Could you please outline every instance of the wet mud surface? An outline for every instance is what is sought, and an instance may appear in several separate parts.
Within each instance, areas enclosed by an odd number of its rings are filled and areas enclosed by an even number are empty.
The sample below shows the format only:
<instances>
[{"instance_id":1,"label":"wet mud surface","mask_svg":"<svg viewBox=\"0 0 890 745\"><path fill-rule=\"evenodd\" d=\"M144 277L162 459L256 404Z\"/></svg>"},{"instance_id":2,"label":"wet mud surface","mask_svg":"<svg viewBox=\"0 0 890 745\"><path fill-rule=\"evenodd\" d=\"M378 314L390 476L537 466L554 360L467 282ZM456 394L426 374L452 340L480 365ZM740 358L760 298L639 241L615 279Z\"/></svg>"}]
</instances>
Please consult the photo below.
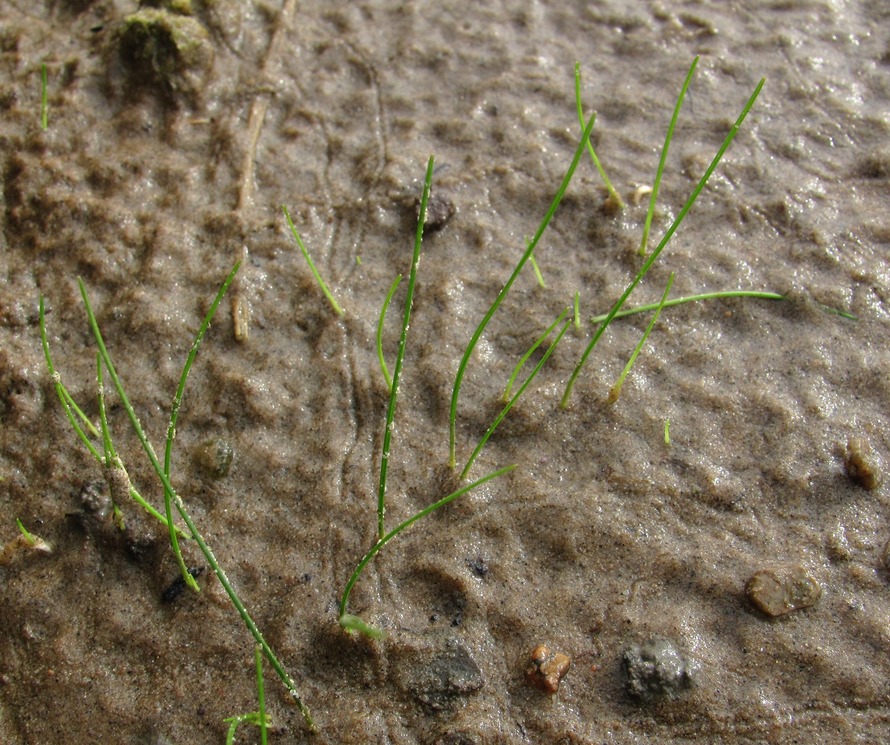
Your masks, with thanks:
<instances>
[{"instance_id":1,"label":"wet mud surface","mask_svg":"<svg viewBox=\"0 0 890 745\"><path fill-rule=\"evenodd\" d=\"M97 421L95 352L75 280L83 277L113 358L143 424L159 453L182 364L212 296L237 259L245 262L196 359L177 430L172 475L198 526L315 716L320 732L312 736L270 667L265 670L272 743L700 743L883 742L890 736L890 500L882 474L890 463L890 217L890 51L885 3L403 2L173 2L142 8L122 0L35 2L0 3L0 209L0 541L6 546L0 566L0 741L7 743L220 743L229 717L256 710L252 639L194 545L183 548L203 592L180 591L166 531L132 502L124 503L125 531L116 526L100 468L70 430L42 357L36 308L43 294L54 360L74 399ZM515 462L518 467L412 526L379 553L355 586L348 609L388 632L382 641L349 636L337 624L337 606L349 575L376 538L376 494L387 390L373 347L379 308L396 273L407 274L425 163L435 154L435 228L425 238L394 434L386 515L390 528L456 488L448 463L448 409L459 356L544 215L578 143L572 68L581 61L585 110L599 113L592 142L628 207L610 211L600 177L585 158L536 254L547 287L526 268L480 342L464 380L458 415L458 461L463 464L498 411L500 394L517 360L579 291L583 317L606 312L642 264L637 251L647 205L629 198L652 180L677 93L694 55L702 56L670 150L653 229L656 241L675 217L761 76L767 84L727 156L631 303L657 302L672 270L675 296L734 289L783 292L784 302L737 299L666 308L614 406L605 398L649 320L643 315L614 323L591 356L565 412L558 407L563 388L594 327L570 333L476 461L471 479ZM113 395L108 416L119 452L140 492L157 507L164 496ZM283 203L346 314L332 313L286 227ZM383 351L394 362L403 286L387 318ZM54 548L51 554L22 547L15 519ZM48 129L40 126L41 64L48 68ZM238 742L259 742L257 729L242 725ZM231 300L247 324L236 339Z\"/></svg>"}]
</instances>

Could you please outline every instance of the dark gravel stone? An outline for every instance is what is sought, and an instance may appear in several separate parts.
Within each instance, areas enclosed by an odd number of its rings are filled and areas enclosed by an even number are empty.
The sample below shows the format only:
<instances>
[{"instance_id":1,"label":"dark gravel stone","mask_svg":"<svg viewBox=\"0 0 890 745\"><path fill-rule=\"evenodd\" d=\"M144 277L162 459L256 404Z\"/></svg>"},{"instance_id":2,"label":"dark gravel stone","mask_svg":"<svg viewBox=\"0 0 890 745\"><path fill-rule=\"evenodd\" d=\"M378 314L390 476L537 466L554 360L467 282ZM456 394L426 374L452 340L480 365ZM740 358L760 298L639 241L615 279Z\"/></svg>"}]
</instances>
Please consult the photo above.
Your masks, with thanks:
<instances>
[{"instance_id":1,"label":"dark gravel stone","mask_svg":"<svg viewBox=\"0 0 890 745\"><path fill-rule=\"evenodd\" d=\"M678 649L670 640L656 639L639 646L632 646L625 650L623 657L623 663L627 676L627 690L633 696L640 699L647 700L673 695L691 686L690 666Z\"/></svg>"}]
</instances>

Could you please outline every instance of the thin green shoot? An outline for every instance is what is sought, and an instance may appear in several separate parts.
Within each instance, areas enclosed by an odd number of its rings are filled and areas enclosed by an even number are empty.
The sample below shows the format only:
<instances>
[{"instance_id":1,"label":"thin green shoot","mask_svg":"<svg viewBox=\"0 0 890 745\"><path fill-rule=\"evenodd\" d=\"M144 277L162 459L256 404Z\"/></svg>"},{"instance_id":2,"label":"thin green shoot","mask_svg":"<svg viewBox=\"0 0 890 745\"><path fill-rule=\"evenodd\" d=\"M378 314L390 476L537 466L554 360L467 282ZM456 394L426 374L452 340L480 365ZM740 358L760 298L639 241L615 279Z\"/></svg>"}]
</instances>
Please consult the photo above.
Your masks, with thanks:
<instances>
[{"instance_id":1,"label":"thin green shoot","mask_svg":"<svg viewBox=\"0 0 890 745\"><path fill-rule=\"evenodd\" d=\"M170 418L166 433L164 468L164 473L169 482L171 471L172 448L175 437L178 417L189 373L200 346L220 303L234 280L240 267L240 262L236 262L217 293L205 317L191 346L181 374L179 384L172 404ZM172 550L179 566L181 575L189 588L196 592L200 592L200 587L188 569L178 544L176 531L170 526L169 531ZM164 497L166 518L169 526L173 525L171 490L167 490L166 483Z\"/></svg>"},{"instance_id":2,"label":"thin green shoot","mask_svg":"<svg viewBox=\"0 0 890 745\"><path fill-rule=\"evenodd\" d=\"M258 706L260 732L262 745L267 745L268 740L267 729L267 719L265 705L265 698L262 665L263 658L261 645L255 645L255 660Z\"/></svg>"},{"instance_id":3,"label":"thin green shoot","mask_svg":"<svg viewBox=\"0 0 890 745\"><path fill-rule=\"evenodd\" d=\"M339 624L346 630L352 632L358 631L372 638L379 638L383 637L383 632L375 627L363 621L358 617L347 612L349 597L354 586L366 566L386 544L414 523L453 501L463 495L485 483L512 471L517 466L514 464L500 469L485 476L459 489L425 508L401 523L379 539L360 561L346 585L339 608Z\"/></svg>"},{"instance_id":4,"label":"thin green shoot","mask_svg":"<svg viewBox=\"0 0 890 745\"><path fill-rule=\"evenodd\" d=\"M498 294L495 300L474 332L459 364L452 393L449 418L449 464L453 469L456 464L456 419L459 395L462 382L470 358L482 334L493 316L507 295L525 265L529 260L547 228L567 189L576 170L595 123L596 114L593 114L587 123L571 163L537 231L516 266L512 274Z\"/></svg>"},{"instance_id":5,"label":"thin green shoot","mask_svg":"<svg viewBox=\"0 0 890 745\"><path fill-rule=\"evenodd\" d=\"M309 729L315 732L316 728L307 705L302 702L293 680L284 668L247 611L208 544L204 540L187 510L179 494L174 490L151 445L136 415L113 364L101 333L82 280L78 279L79 286L90 326L103 361L129 419L132 427L165 490L165 495L168 493L204 557L218 578L226 593L256 642L262 647L266 657L297 704Z\"/></svg>"},{"instance_id":6,"label":"thin green shoot","mask_svg":"<svg viewBox=\"0 0 890 745\"><path fill-rule=\"evenodd\" d=\"M625 205L621 197L610 181L592 145L588 140L586 146L591 158L605 185L612 201L617 209L624 209ZM581 80L580 63L576 61L575 68L575 91L576 105L579 124L583 130L585 120L583 110L581 91Z\"/></svg>"},{"instance_id":7,"label":"thin green shoot","mask_svg":"<svg viewBox=\"0 0 890 745\"><path fill-rule=\"evenodd\" d=\"M607 400L607 404L613 404L618 401L623 384L660 315L673 284L674 280L674 273L672 272L669 277L666 287L660 302L652 318L640 340L615 384L611 387Z\"/></svg>"},{"instance_id":8,"label":"thin green shoot","mask_svg":"<svg viewBox=\"0 0 890 745\"><path fill-rule=\"evenodd\" d=\"M730 290L732 291L725 291L704 293L667 300L662 307L666 308L703 300L742 297L780 301L786 300L785 296L777 293L756 291ZM613 320L637 314L656 310L662 303L653 303L619 311L614 314ZM592 317L590 321L596 324L605 320L610 315L606 313Z\"/></svg>"},{"instance_id":9,"label":"thin green shoot","mask_svg":"<svg viewBox=\"0 0 890 745\"><path fill-rule=\"evenodd\" d=\"M657 198L665 166L669 148L684 99L700 57L696 56L691 65L677 100L674 110L666 135L660 158L645 220L639 252L640 256L645 256L647 251L649 235L656 205Z\"/></svg>"},{"instance_id":10,"label":"thin green shoot","mask_svg":"<svg viewBox=\"0 0 890 745\"><path fill-rule=\"evenodd\" d=\"M387 475L399 383L406 349L408 332L415 291L417 269L420 259L422 239L434 167L434 159L431 155L428 162L419 213L412 259L408 282L407 294L397 355L390 387L389 404L387 410L382 451L380 475L378 491L378 539L382 539L385 533L385 499Z\"/></svg>"},{"instance_id":11,"label":"thin green shoot","mask_svg":"<svg viewBox=\"0 0 890 745\"><path fill-rule=\"evenodd\" d=\"M635 288L647 273L678 228L686 216L728 148L748 114L760 93L766 78L762 78L749 98L742 111L709 166L659 243L648 257L635 277L629 284L598 329L579 360L570 377L560 404L561 408L566 408L575 382L588 357L604 332Z\"/></svg>"},{"instance_id":12,"label":"thin green shoot","mask_svg":"<svg viewBox=\"0 0 890 745\"><path fill-rule=\"evenodd\" d=\"M61 376L54 366L49 349L45 318L45 301L41 295L39 302L39 321L42 345L48 370L53 381L60 402L73 429L85 446L101 465L102 457L81 427L81 423L88 428L92 437L98 437L99 433L70 395L61 380Z\"/></svg>"},{"instance_id":13,"label":"thin green shoot","mask_svg":"<svg viewBox=\"0 0 890 745\"><path fill-rule=\"evenodd\" d=\"M168 524L165 517L146 501L132 485L122 463L114 457L110 460L98 451L80 425L84 425L94 437L100 437L100 433L77 405L62 382L60 374L55 368L49 348L46 326L44 298L41 296L39 303L39 320L41 339L47 366L66 416L75 432L87 449L105 471L107 478L110 468L119 468L126 476L127 490L131 498L166 527ZM103 432L102 437L105 444L105 432L107 432L107 420L103 412L104 400L100 377L99 380L100 419ZM119 506L115 503L114 508L115 518L119 525L123 524ZM177 527L178 534L186 539L190 537ZM113 446L111 450L113 456Z\"/></svg>"},{"instance_id":14,"label":"thin green shoot","mask_svg":"<svg viewBox=\"0 0 890 745\"><path fill-rule=\"evenodd\" d=\"M574 309L573 320L574 326L577 332L581 330L580 302L580 291L576 291L574 298L573 311Z\"/></svg>"},{"instance_id":15,"label":"thin green shoot","mask_svg":"<svg viewBox=\"0 0 890 745\"><path fill-rule=\"evenodd\" d=\"M664 442L668 447L671 443L670 436L670 420L669 418L665 420L664 427Z\"/></svg>"},{"instance_id":16,"label":"thin green shoot","mask_svg":"<svg viewBox=\"0 0 890 745\"><path fill-rule=\"evenodd\" d=\"M17 518L16 523L20 535L16 540L9 543L5 546L0 547L0 565L8 563L15 554L20 550L26 548L41 553L47 554L52 553L53 550L51 545L41 537L31 533L25 528L21 520Z\"/></svg>"},{"instance_id":17,"label":"thin green shoot","mask_svg":"<svg viewBox=\"0 0 890 745\"><path fill-rule=\"evenodd\" d=\"M520 359L510 376L501 399L506 403L510 400L512 389L516 379L526 363L531 356L553 331L565 317L568 312L567 308L557 318L533 344Z\"/></svg>"},{"instance_id":18,"label":"thin green shoot","mask_svg":"<svg viewBox=\"0 0 890 745\"><path fill-rule=\"evenodd\" d=\"M817 304L826 313L834 314L849 320L857 321L860 319L856 315L844 310L835 308L818 303Z\"/></svg>"},{"instance_id":19,"label":"thin green shoot","mask_svg":"<svg viewBox=\"0 0 890 745\"><path fill-rule=\"evenodd\" d=\"M103 464L106 481L108 485L112 506L114 521L120 531L125 530L125 521L123 516L122 507L125 497L135 492L128 473L125 468L114 447L108 424L102 369L102 360L98 353L96 357L97 369L97 395L103 446ZM168 527L167 520L149 504L142 499L144 509L158 518ZM143 498L137 493L137 502Z\"/></svg>"},{"instance_id":20,"label":"thin green shoot","mask_svg":"<svg viewBox=\"0 0 890 745\"><path fill-rule=\"evenodd\" d=\"M41 129L45 132L48 128L48 84L47 67L44 62L41 66Z\"/></svg>"},{"instance_id":21,"label":"thin green shoot","mask_svg":"<svg viewBox=\"0 0 890 745\"><path fill-rule=\"evenodd\" d=\"M259 726L260 717L260 713L257 711L225 718L223 721L229 724L226 737L226 745L234 745L236 732L239 725L245 723Z\"/></svg>"},{"instance_id":22,"label":"thin green shoot","mask_svg":"<svg viewBox=\"0 0 890 745\"><path fill-rule=\"evenodd\" d=\"M542 274L538 264L535 258L533 253L529 256L529 260L538 283L541 288L547 288Z\"/></svg>"},{"instance_id":23,"label":"thin green shoot","mask_svg":"<svg viewBox=\"0 0 890 745\"><path fill-rule=\"evenodd\" d=\"M549 359L571 324L571 319L565 320L562 328L541 359L513 397L508 401L489 427L477 445L467 462L461 474L460 479L466 478L475 460L495 430L543 367ZM560 320L565 317L569 310L567 307L560 316Z\"/></svg>"},{"instance_id":24,"label":"thin green shoot","mask_svg":"<svg viewBox=\"0 0 890 745\"><path fill-rule=\"evenodd\" d=\"M384 357L382 340L384 323L386 314L392 299L402 279L402 275L398 274L391 286L382 305L378 321L376 335L376 343L377 355L388 390L392 389L392 379Z\"/></svg>"},{"instance_id":25,"label":"thin green shoot","mask_svg":"<svg viewBox=\"0 0 890 745\"><path fill-rule=\"evenodd\" d=\"M24 526L20 519L17 518L16 521L17 526L21 534L24 538L28 545L32 547L36 546L40 539L36 536L28 531Z\"/></svg>"},{"instance_id":26,"label":"thin green shoot","mask_svg":"<svg viewBox=\"0 0 890 745\"><path fill-rule=\"evenodd\" d=\"M344 315L344 310L339 304L322 278L310 256L290 216L286 206L282 204L282 209L286 218L287 223L317 283L334 310L339 315Z\"/></svg>"}]
</instances>

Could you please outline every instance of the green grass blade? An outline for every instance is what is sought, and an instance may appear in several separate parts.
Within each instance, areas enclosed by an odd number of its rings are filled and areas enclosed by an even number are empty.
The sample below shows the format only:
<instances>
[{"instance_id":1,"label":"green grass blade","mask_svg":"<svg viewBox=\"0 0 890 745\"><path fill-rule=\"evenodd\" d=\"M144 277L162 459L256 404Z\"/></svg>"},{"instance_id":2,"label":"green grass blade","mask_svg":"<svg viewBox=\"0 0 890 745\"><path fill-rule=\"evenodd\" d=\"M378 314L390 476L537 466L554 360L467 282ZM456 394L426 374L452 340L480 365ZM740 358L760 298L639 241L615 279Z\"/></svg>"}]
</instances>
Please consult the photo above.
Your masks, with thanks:
<instances>
[{"instance_id":1,"label":"green grass blade","mask_svg":"<svg viewBox=\"0 0 890 745\"><path fill-rule=\"evenodd\" d=\"M267 727L267 723L262 663L263 658L262 653L262 647L258 645L255 648L255 656L256 678L258 703L259 723L261 738L261 745L267 745L268 740Z\"/></svg>"},{"instance_id":2,"label":"green grass blade","mask_svg":"<svg viewBox=\"0 0 890 745\"><path fill-rule=\"evenodd\" d=\"M625 205L621 197L610 181L592 145L588 139L587 144L587 149L590 156L606 187L611 199L619 210L624 209ZM575 91L576 105L579 124L583 131L585 119L584 117L581 93L581 83L580 62L575 62Z\"/></svg>"},{"instance_id":3,"label":"green grass blade","mask_svg":"<svg viewBox=\"0 0 890 745\"><path fill-rule=\"evenodd\" d=\"M104 463L102 457L80 425L80 421L88 428L94 437L98 437L99 433L75 402L61 381L61 377L54 365L50 352L46 328L45 309L45 301L41 295L39 302L39 322L41 341L48 370L52 379L59 399L68 420L78 437L93 456L100 464Z\"/></svg>"},{"instance_id":4,"label":"green grass blade","mask_svg":"<svg viewBox=\"0 0 890 745\"><path fill-rule=\"evenodd\" d=\"M587 123L571 163L559 187L545 216L510 277L498 294L495 300L474 332L459 364L452 393L449 418L449 463L452 468L456 466L456 418L459 395L462 382L470 358L483 332L533 253L537 245L547 228L569 185L588 141L595 122L595 113Z\"/></svg>"},{"instance_id":5,"label":"green grass blade","mask_svg":"<svg viewBox=\"0 0 890 745\"><path fill-rule=\"evenodd\" d=\"M674 274L672 271L661 300L650 322L622 372L616 382L610 390L607 400L607 404L612 404L618 401L623 384L659 317L672 287L674 280Z\"/></svg>"},{"instance_id":6,"label":"green grass blade","mask_svg":"<svg viewBox=\"0 0 890 745\"><path fill-rule=\"evenodd\" d=\"M406 348L408 332L415 291L417 268L419 263L424 226L434 167L434 158L431 156L428 162L415 237L414 249L408 282L407 294L397 356L393 372L382 450L381 466L378 493L378 537L382 538L385 533L385 505L386 483L398 389Z\"/></svg>"},{"instance_id":7,"label":"green grass blade","mask_svg":"<svg viewBox=\"0 0 890 745\"><path fill-rule=\"evenodd\" d=\"M286 218L287 223L317 283L334 310L339 315L344 315L344 310L336 300L327 285L322 278L310 256L290 216L286 206L282 205L282 209Z\"/></svg>"},{"instance_id":8,"label":"green grass blade","mask_svg":"<svg viewBox=\"0 0 890 745\"><path fill-rule=\"evenodd\" d=\"M203 339L222 300L240 268L240 262L237 261L218 291L206 315L192 344L181 374L179 384L172 403L171 413L166 435L164 469L164 473L169 481L171 474L172 444L175 438L177 421L189 373ZM179 546L172 516L172 497L165 485L165 510L172 549L180 569L181 575L190 589L199 593L200 588L187 567Z\"/></svg>"},{"instance_id":9,"label":"green grass blade","mask_svg":"<svg viewBox=\"0 0 890 745\"><path fill-rule=\"evenodd\" d=\"M549 359L571 324L571 319L565 321L561 330L526 380L522 384L517 392L505 405L490 426L475 448L463 470L460 477L462 479L466 478L475 460L493 433ZM560 320L565 317L569 309L567 308L560 317Z\"/></svg>"},{"instance_id":10,"label":"green grass blade","mask_svg":"<svg viewBox=\"0 0 890 745\"><path fill-rule=\"evenodd\" d=\"M711 163L659 243L646 260L642 267L601 324L572 373L565 389L560 406L566 409L575 382L586 361L602 334L612 321L627 299L648 271L681 224L733 140L761 91L766 79L762 77Z\"/></svg>"},{"instance_id":11,"label":"green grass blade","mask_svg":"<svg viewBox=\"0 0 890 745\"><path fill-rule=\"evenodd\" d=\"M573 308L574 310L573 319L573 323L576 331L581 331L580 303L580 291L576 291L574 298Z\"/></svg>"},{"instance_id":12,"label":"green grass blade","mask_svg":"<svg viewBox=\"0 0 890 745\"><path fill-rule=\"evenodd\" d=\"M699 60L699 56L696 56L691 65L677 100L674 110L666 135L659 162L653 187L650 196L649 205L644 225L639 254L644 257L647 251L649 235L656 205L657 198L670 144L680 112L686 94Z\"/></svg>"},{"instance_id":13,"label":"green grass blade","mask_svg":"<svg viewBox=\"0 0 890 745\"><path fill-rule=\"evenodd\" d=\"M376 334L376 346L379 363L386 382L387 388L392 390L392 379L384 356L382 342L384 323L386 314L392 299L402 279L402 275L399 274L392 284L386 296L379 315Z\"/></svg>"},{"instance_id":14,"label":"green grass blade","mask_svg":"<svg viewBox=\"0 0 890 745\"><path fill-rule=\"evenodd\" d=\"M156 455L138 419L120 380L106 347L82 280L78 279L81 294L87 314L89 323L103 361L129 419L133 429L165 490L169 493L175 506L188 527L201 552L216 575L233 605L257 643L261 645L268 660L300 709L306 723L310 730L315 731L315 725L308 708L300 698L294 682L284 668L247 611L209 546L204 540L190 516L181 498L173 488Z\"/></svg>"},{"instance_id":15,"label":"green grass blade","mask_svg":"<svg viewBox=\"0 0 890 745\"><path fill-rule=\"evenodd\" d=\"M401 523L387 534L380 538L361 560L348 581L341 599L339 610L339 621L341 626L348 631L359 631L373 638L379 638L383 636L383 632L364 622L357 616L347 613L348 602L352 589L366 566L381 549L391 540L414 523L481 485L515 469L516 465L510 465L489 474L459 489L425 508Z\"/></svg>"},{"instance_id":16,"label":"green grass blade","mask_svg":"<svg viewBox=\"0 0 890 745\"><path fill-rule=\"evenodd\" d=\"M526 363L531 356L536 350L546 339L566 316L568 309L566 309L545 331L526 352L518 362L509 378L502 397L503 402L508 402L516 379Z\"/></svg>"},{"instance_id":17,"label":"green grass blade","mask_svg":"<svg viewBox=\"0 0 890 745\"><path fill-rule=\"evenodd\" d=\"M541 288L547 288L542 274L538 264L535 258L533 252L529 258L529 262L531 265L536 278L538 283Z\"/></svg>"},{"instance_id":18,"label":"green grass blade","mask_svg":"<svg viewBox=\"0 0 890 745\"><path fill-rule=\"evenodd\" d=\"M698 294L667 300L662 307L668 308L692 302L713 299L744 297L777 301L786 300L785 296L777 293L756 291L733 290ZM637 314L656 310L662 303L652 303L625 310L618 311L612 319L615 320ZM606 319L609 313L593 316L590 320L593 323L600 323Z\"/></svg>"}]
</instances>

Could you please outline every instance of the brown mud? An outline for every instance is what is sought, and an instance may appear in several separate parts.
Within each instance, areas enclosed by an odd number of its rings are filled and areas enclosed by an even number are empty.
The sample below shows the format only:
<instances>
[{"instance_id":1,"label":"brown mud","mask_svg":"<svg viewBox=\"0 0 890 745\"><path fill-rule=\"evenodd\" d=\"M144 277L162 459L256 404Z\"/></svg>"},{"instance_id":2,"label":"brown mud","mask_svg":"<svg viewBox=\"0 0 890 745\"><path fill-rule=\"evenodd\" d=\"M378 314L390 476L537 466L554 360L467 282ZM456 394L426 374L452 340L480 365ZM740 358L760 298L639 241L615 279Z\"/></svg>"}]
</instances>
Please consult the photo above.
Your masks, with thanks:
<instances>
[{"instance_id":1,"label":"brown mud","mask_svg":"<svg viewBox=\"0 0 890 745\"><path fill-rule=\"evenodd\" d=\"M250 313L248 340L236 341L227 300L198 355L179 422L172 476L205 537L314 713L320 733L311 736L271 669L265 668L272 743L876 743L890 741L890 502L887 481L869 490L847 470L880 474L890 462L890 120L890 9L883 2L394 2L174 2L141 9L125 0L0 2L0 271L0 543L17 541L16 519L53 545L52 554L15 550L0 569L0 743L221 743L227 717L256 709L252 640L198 551L186 545L187 564L200 569L201 594L170 590L178 572L163 529L128 502L123 533L108 514L101 470L75 438L58 402L40 348L37 308L43 294L54 359L74 398L96 419L95 352L75 283L83 277L123 382L158 451L183 360L209 302L236 259L246 259L232 294ZM599 113L592 141L623 197L652 181L676 95L694 55L702 58L672 144L652 236L668 227L762 75L766 88L711 182L631 303L657 302L672 270L675 296L734 288L788 293L787 301L717 300L665 310L614 407L605 398L649 319L616 321L588 363L567 412L557 407L564 384L593 329L569 335L474 466L473 478L513 462L519 467L413 526L384 549L357 583L349 609L389 632L382 642L347 636L337 625L337 603L351 571L376 538L375 498L387 390L373 350L378 311L393 277L408 270L422 171L434 153L440 227L424 243L390 466L387 519L392 526L452 490L447 441L449 399L459 356L544 214L578 142L572 66L581 61L585 106ZM548 287L526 270L484 336L465 379L458 417L458 457L463 463L496 412L498 397L517 359L579 290L584 316L605 312L635 273L646 202L611 213L596 171L585 159L536 255ZM780 577L791 569L821 591L813 605L772 595L763 607L794 610L771 617L751 605L745 586L758 570ZM113 396L111 427L138 489L157 506L163 496ZM528 682L527 670L538 645L572 660L555 697ZM347 313L338 318L324 300L286 228L280 206L285 203L321 271ZM393 361L403 294L397 294L387 325L385 353ZM48 129L40 127L40 70L48 72ZM227 474L218 466L217 441L233 450ZM237 742L260 742L256 729L243 725ZM824 305L857 315L855 321L824 311Z\"/></svg>"}]
</instances>

